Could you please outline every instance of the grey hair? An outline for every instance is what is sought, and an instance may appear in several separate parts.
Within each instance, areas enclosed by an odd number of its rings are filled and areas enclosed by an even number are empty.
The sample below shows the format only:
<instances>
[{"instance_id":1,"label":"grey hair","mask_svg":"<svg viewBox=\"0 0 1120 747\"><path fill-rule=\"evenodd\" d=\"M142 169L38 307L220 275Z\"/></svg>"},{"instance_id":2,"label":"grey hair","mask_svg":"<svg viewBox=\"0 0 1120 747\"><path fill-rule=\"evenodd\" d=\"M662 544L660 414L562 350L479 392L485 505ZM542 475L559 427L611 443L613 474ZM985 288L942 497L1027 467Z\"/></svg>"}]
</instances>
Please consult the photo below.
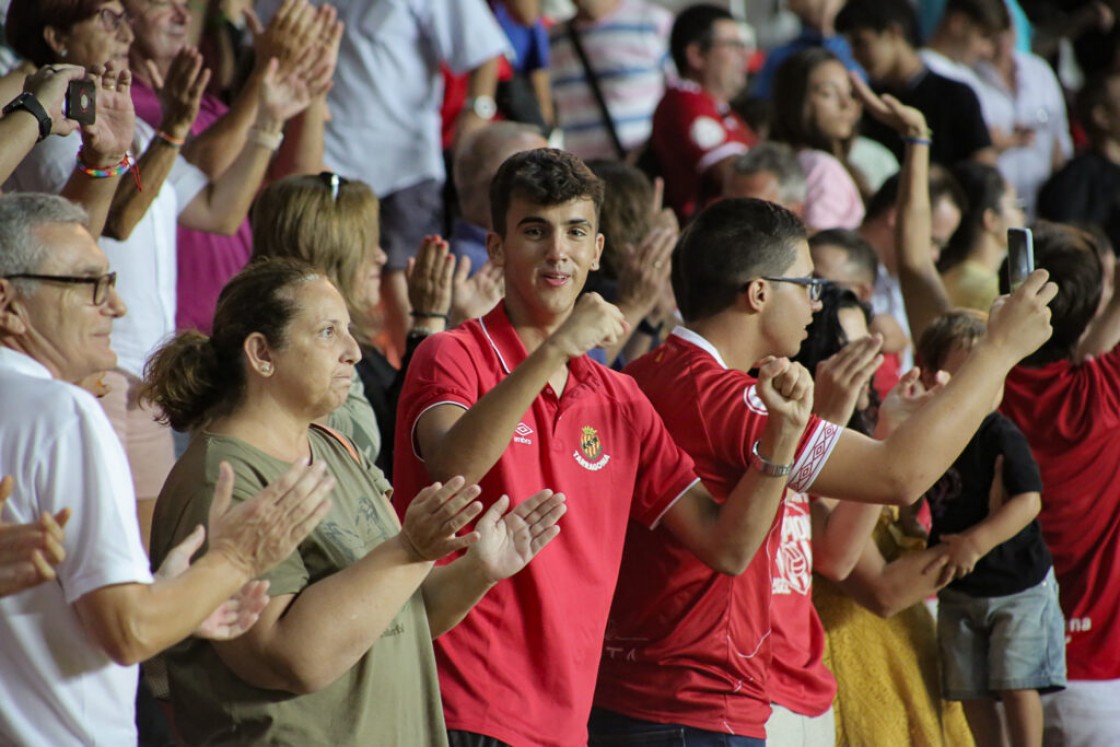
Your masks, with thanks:
<instances>
[{"instance_id":1,"label":"grey hair","mask_svg":"<svg viewBox=\"0 0 1120 747\"><path fill-rule=\"evenodd\" d=\"M37 237L35 229L43 225L74 224L89 228L89 216L83 208L57 195L34 193L14 193L0 197L0 276L24 273L34 273L40 269L49 249ZM25 291L32 287L35 281L12 280L17 286Z\"/></svg>"},{"instance_id":2,"label":"grey hair","mask_svg":"<svg viewBox=\"0 0 1120 747\"><path fill-rule=\"evenodd\" d=\"M768 172L774 174L778 182L780 198L785 204L805 203L807 192L806 176L795 151L785 143L771 142L764 142L753 147L733 162L733 169L736 174L745 176Z\"/></svg>"}]
</instances>

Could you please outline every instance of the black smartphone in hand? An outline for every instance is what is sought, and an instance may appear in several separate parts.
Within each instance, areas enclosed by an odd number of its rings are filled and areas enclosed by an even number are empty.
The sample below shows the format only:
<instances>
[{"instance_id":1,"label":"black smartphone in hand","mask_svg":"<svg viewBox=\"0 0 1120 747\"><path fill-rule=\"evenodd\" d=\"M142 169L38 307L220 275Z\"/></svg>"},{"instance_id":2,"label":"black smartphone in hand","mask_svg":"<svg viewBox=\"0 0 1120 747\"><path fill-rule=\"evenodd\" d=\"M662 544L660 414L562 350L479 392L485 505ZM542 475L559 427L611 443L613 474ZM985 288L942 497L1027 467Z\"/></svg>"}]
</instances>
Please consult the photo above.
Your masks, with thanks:
<instances>
[{"instance_id":1,"label":"black smartphone in hand","mask_svg":"<svg viewBox=\"0 0 1120 747\"><path fill-rule=\"evenodd\" d=\"M1007 267L1009 288L1013 291L1035 270L1033 239L1033 234L1030 228L1008 228L1008 260Z\"/></svg>"},{"instance_id":2,"label":"black smartphone in hand","mask_svg":"<svg viewBox=\"0 0 1120 747\"><path fill-rule=\"evenodd\" d=\"M87 80L74 80L69 83L64 103L63 113L65 117L84 125L94 124L96 116L96 88L94 82Z\"/></svg>"}]
</instances>

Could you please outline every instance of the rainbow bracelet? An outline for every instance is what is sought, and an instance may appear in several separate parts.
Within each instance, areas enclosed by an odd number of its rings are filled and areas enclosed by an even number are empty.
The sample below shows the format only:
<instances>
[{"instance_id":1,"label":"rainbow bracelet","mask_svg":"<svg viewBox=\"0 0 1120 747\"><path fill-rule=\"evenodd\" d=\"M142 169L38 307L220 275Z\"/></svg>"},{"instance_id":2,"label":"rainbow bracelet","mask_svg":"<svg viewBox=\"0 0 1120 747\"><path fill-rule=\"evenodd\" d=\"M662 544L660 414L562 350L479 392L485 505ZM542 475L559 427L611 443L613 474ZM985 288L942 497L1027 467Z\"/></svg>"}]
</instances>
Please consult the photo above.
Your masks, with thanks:
<instances>
[{"instance_id":1,"label":"rainbow bracelet","mask_svg":"<svg viewBox=\"0 0 1120 747\"><path fill-rule=\"evenodd\" d=\"M133 159L130 153L126 152L120 163L107 169L99 169L88 166L81 159L81 152L79 152L77 162L77 169L87 176L98 179L116 177L130 171L132 172L138 191L142 191L142 184L138 166Z\"/></svg>"}]
</instances>

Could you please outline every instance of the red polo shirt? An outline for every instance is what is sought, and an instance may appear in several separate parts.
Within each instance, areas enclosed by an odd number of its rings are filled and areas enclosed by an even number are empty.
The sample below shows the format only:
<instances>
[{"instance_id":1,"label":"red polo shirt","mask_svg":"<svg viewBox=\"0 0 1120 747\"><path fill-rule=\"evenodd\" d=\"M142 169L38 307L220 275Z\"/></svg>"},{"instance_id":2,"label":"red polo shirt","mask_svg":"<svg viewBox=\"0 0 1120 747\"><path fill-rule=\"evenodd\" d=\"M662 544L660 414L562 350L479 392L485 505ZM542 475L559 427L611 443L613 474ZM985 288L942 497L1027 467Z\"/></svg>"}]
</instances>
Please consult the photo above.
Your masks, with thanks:
<instances>
[{"instance_id":1,"label":"red polo shirt","mask_svg":"<svg viewBox=\"0 0 1120 747\"><path fill-rule=\"evenodd\" d=\"M560 398L547 385L522 417L501 460L480 480L487 505L505 492L517 503L545 487L566 493L568 510L559 537L518 574L494 587L458 626L435 641L447 727L488 735L514 745L586 745L586 728L611 597L616 584L627 524L648 533L671 504L697 480L691 458L675 445L653 408L632 380L583 357L570 361L569 380ZM467 409L502 380L528 356L501 303L491 314L426 340L416 352L408 370L397 423L395 466L396 500L399 512L431 478L414 450L413 431L418 418L431 407L447 403Z\"/></svg>"},{"instance_id":2,"label":"red polo shirt","mask_svg":"<svg viewBox=\"0 0 1120 747\"><path fill-rule=\"evenodd\" d=\"M741 576L728 576L711 570L663 529L647 532L630 531L610 618L595 705L635 718L664 723L676 723L716 732L763 738L771 704L767 683L771 654L770 606L775 554L781 542L780 511L766 542ZM677 442L695 459L698 472L717 500L724 501L748 468L750 450L766 426L767 410L755 390L756 380L745 373L726 368L715 348L694 332L678 328L665 344L634 362L625 371L633 376L664 420ZM804 492L813 482L842 433L841 427L812 417L799 445L790 487Z\"/></svg>"},{"instance_id":3,"label":"red polo shirt","mask_svg":"<svg viewBox=\"0 0 1120 747\"><path fill-rule=\"evenodd\" d=\"M713 98L692 81L682 80L668 87L653 116L650 144L665 182L665 199L683 223L710 202L720 197L720 184L709 172L710 168L724 158L745 153L757 140L755 133L728 105Z\"/></svg>"}]
</instances>

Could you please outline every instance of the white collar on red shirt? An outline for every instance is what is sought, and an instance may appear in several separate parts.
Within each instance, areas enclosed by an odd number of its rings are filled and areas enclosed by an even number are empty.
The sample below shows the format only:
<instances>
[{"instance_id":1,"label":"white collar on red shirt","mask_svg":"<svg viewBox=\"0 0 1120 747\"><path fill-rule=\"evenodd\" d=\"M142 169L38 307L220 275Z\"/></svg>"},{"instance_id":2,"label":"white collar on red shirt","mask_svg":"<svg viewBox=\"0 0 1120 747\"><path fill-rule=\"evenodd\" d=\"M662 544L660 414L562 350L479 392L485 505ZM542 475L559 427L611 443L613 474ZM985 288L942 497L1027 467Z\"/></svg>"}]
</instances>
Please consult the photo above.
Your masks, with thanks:
<instances>
[{"instance_id":1,"label":"white collar on red shirt","mask_svg":"<svg viewBox=\"0 0 1120 747\"><path fill-rule=\"evenodd\" d=\"M682 326L678 326L673 329L672 335L676 336L687 342L699 347L713 357L719 365L725 369L729 368L716 348L705 338L694 331Z\"/></svg>"},{"instance_id":2,"label":"white collar on red shirt","mask_svg":"<svg viewBox=\"0 0 1120 747\"><path fill-rule=\"evenodd\" d=\"M493 310L478 320L482 332L497 357L504 372L508 375L529 356L508 315L503 302L498 304ZM569 371L577 382L590 379L590 372L595 364L585 355L569 360Z\"/></svg>"}]
</instances>

